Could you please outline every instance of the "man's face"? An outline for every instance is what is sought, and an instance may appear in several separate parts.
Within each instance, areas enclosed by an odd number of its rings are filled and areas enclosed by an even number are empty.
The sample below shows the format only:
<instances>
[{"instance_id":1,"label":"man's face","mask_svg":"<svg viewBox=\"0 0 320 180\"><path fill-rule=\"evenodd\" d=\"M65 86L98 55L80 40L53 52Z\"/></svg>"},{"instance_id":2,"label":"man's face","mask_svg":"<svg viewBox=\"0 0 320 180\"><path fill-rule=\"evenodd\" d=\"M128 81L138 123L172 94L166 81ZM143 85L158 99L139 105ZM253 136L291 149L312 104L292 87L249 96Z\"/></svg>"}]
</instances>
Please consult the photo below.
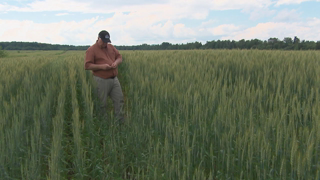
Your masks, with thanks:
<instances>
[{"instance_id":1,"label":"man's face","mask_svg":"<svg viewBox=\"0 0 320 180\"><path fill-rule=\"evenodd\" d=\"M102 48L106 48L108 43L103 42L101 38L99 36L98 41L98 45Z\"/></svg>"}]
</instances>

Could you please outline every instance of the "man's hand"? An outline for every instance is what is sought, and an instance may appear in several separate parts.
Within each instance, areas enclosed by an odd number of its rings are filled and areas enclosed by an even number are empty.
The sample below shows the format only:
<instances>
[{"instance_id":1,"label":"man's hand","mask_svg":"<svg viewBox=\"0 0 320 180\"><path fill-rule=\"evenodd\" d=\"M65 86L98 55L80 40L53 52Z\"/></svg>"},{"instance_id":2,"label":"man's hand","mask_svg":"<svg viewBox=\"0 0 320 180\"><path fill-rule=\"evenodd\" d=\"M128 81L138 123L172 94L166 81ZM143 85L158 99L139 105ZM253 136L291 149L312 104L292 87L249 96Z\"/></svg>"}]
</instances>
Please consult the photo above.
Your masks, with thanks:
<instances>
[{"instance_id":1,"label":"man's hand","mask_svg":"<svg viewBox=\"0 0 320 180\"><path fill-rule=\"evenodd\" d=\"M103 70L108 70L113 68L113 67L107 64L103 64Z\"/></svg>"},{"instance_id":2,"label":"man's hand","mask_svg":"<svg viewBox=\"0 0 320 180\"><path fill-rule=\"evenodd\" d=\"M118 65L122 63L122 59L121 55L119 59L118 57L113 63L111 66L111 68L117 68Z\"/></svg>"},{"instance_id":3,"label":"man's hand","mask_svg":"<svg viewBox=\"0 0 320 180\"><path fill-rule=\"evenodd\" d=\"M111 68L117 68L118 64L119 63L115 62L111 65Z\"/></svg>"}]
</instances>

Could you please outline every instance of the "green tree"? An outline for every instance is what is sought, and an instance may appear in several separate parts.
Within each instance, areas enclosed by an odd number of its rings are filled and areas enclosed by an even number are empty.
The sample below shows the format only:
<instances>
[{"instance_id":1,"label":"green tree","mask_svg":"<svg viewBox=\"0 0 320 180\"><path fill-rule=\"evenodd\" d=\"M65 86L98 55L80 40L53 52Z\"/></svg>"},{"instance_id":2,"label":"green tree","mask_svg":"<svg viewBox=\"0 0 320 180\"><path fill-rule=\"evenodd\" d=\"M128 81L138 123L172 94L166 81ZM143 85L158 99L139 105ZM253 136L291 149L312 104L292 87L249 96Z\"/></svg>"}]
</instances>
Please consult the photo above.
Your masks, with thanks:
<instances>
[{"instance_id":1,"label":"green tree","mask_svg":"<svg viewBox=\"0 0 320 180\"><path fill-rule=\"evenodd\" d=\"M172 45L171 44L167 42L163 42L160 47L162 47L160 48L164 50L168 49L170 49L168 48Z\"/></svg>"},{"instance_id":2,"label":"green tree","mask_svg":"<svg viewBox=\"0 0 320 180\"><path fill-rule=\"evenodd\" d=\"M293 42L292 38L290 37L285 37L283 41L284 41L284 43L288 44L292 44Z\"/></svg>"},{"instance_id":3,"label":"green tree","mask_svg":"<svg viewBox=\"0 0 320 180\"><path fill-rule=\"evenodd\" d=\"M196 49L200 49L202 47L202 43L197 41L194 43L193 44L193 48Z\"/></svg>"},{"instance_id":4,"label":"green tree","mask_svg":"<svg viewBox=\"0 0 320 180\"><path fill-rule=\"evenodd\" d=\"M261 40L257 39L252 39L254 40L251 40L250 44L250 48L253 49L257 49L263 42Z\"/></svg>"},{"instance_id":5,"label":"green tree","mask_svg":"<svg viewBox=\"0 0 320 180\"><path fill-rule=\"evenodd\" d=\"M284 46L285 51L286 50L290 50L294 49L293 42L294 42L291 37L285 37L283 41L285 45Z\"/></svg>"},{"instance_id":6,"label":"green tree","mask_svg":"<svg viewBox=\"0 0 320 180\"><path fill-rule=\"evenodd\" d=\"M296 36L295 35L293 43L295 44L299 44L300 43L300 39Z\"/></svg>"},{"instance_id":7,"label":"green tree","mask_svg":"<svg viewBox=\"0 0 320 180\"><path fill-rule=\"evenodd\" d=\"M320 41L317 41L316 45L316 49L319 50L320 50Z\"/></svg>"},{"instance_id":8,"label":"green tree","mask_svg":"<svg viewBox=\"0 0 320 180\"><path fill-rule=\"evenodd\" d=\"M294 46L294 50L300 50L300 45L301 47L300 40L297 36L296 37L295 35L293 42Z\"/></svg>"},{"instance_id":9,"label":"green tree","mask_svg":"<svg viewBox=\"0 0 320 180\"><path fill-rule=\"evenodd\" d=\"M241 49L245 49L246 48L245 45L246 43L244 39L240 39L242 40L238 41L237 46L237 48Z\"/></svg>"},{"instance_id":10,"label":"green tree","mask_svg":"<svg viewBox=\"0 0 320 180\"><path fill-rule=\"evenodd\" d=\"M2 50L2 46L0 46L0 58L5 57L8 55L6 51Z\"/></svg>"},{"instance_id":11,"label":"green tree","mask_svg":"<svg viewBox=\"0 0 320 180\"><path fill-rule=\"evenodd\" d=\"M279 41L278 38L269 38L268 41L268 47L270 47L272 49L279 49L279 43L278 45Z\"/></svg>"}]
</instances>

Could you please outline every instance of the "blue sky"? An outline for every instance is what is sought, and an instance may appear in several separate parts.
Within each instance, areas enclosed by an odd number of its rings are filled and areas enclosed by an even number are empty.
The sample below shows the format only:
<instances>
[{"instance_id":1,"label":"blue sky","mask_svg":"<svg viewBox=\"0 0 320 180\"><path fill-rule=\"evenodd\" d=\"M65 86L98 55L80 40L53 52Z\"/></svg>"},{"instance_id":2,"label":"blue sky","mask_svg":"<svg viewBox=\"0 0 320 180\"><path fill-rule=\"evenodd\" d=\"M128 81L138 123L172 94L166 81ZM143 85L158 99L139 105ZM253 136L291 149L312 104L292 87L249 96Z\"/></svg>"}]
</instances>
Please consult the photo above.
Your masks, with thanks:
<instances>
[{"instance_id":1,"label":"blue sky","mask_svg":"<svg viewBox=\"0 0 320 180\"><path fill-rule=\"evenodd\" d=\"M0 41L16 41L76 45L90 45L94 43L100 30L106 30L110 32L112 43L116 45L160 44L166 42L177 44L199 41L203 43L214 40L225 40L256 39L266 40L272 36L282 40L286 37L292 37L296 36L302 40L320 41L320 7L320 0L194 0L119 0L115 1L105 0L0 0Z\"/></svg>"}]
</instances>

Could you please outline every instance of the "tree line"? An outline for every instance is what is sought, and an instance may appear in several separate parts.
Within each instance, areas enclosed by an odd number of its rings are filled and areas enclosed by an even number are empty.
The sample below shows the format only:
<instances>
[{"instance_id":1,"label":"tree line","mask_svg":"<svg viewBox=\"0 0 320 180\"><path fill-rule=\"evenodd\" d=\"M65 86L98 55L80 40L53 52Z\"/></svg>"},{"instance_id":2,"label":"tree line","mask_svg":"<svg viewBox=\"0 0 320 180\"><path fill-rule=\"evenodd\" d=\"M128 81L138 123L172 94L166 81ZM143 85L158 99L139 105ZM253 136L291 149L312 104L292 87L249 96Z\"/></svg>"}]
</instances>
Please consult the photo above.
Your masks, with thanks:
<instances>
[{"instance_id":1,"label":"tree line","mask_svg":"<svg viewBox=\"0 0 320 180\"><path fill-rule=\"evenodd\" d=\"M200 42L195 42L183 44L172 44L168 42L164 42L160 44L155 44L151 45L147 44L126 46L120 46L114 45L119 50L177 50L200 49L249 49L272 50L320 50L320 41L312 41L300 40L297 36L293 37L295 38L287 37L282 40L277 39L279 38L270 38L264 41L258 39L246 40L243 39L238 41L230 40L219 40L207 41L204 45ZM50 44L34 42L0 42L0 46L4 50L86 50L90 45L84 46L63 45L55 44Z\"/></svg>"},{"instance_id":2,"label":"tree line","mask_svg":"<svg viewBox=\"0 0 320 180\"><path fill-rule=\"evenodd\" d=\"M90 46L82 46L66 45L52 44L33 42L18 42L15 41L11 42L0 42L0 46L1 46L3 50L85 50Z\"/></svg>"}]
</instances>

